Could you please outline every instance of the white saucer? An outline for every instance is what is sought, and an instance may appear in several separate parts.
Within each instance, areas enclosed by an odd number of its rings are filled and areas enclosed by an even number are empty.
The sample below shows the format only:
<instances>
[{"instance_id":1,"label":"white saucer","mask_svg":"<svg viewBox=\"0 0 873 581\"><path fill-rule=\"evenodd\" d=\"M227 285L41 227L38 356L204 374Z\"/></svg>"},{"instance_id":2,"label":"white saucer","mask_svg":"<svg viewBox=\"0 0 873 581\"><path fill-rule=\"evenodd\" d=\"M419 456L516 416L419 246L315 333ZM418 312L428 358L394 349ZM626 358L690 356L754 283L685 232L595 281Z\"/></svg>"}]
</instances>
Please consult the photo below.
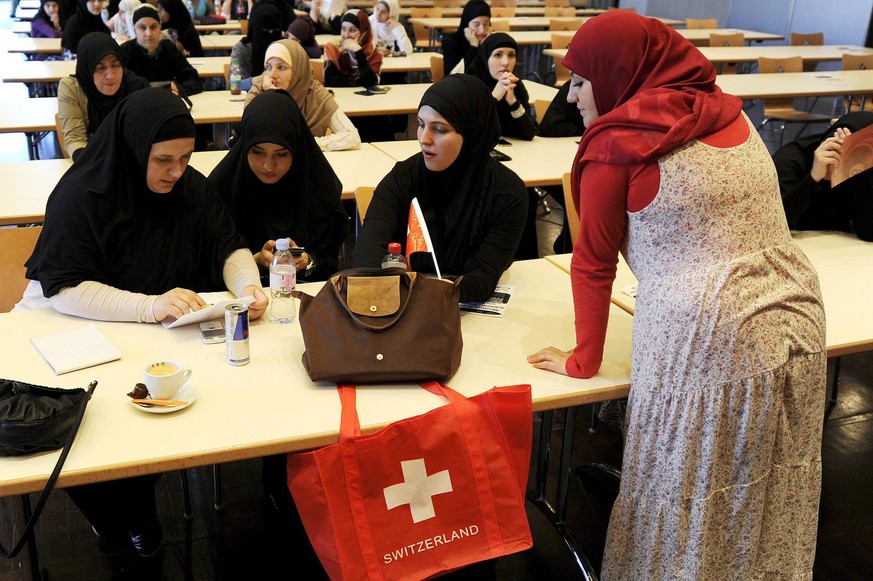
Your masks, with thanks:
<instances>
[{"instance_id":1,"label":"white saucer","mask_svg":"<svg viewBox=\"0 0 873 581\"><path fill-rule=\"evenodd\" d=\"M152 406L134 403L131 399L131 405L141 411L154 414L163 414L172 413L186 408L193 404L196 399L196 389L189 379L174 396L168 399L186 401L185 405L173 406L160 406L156 405Z\"/></svg>"}]
</instances>

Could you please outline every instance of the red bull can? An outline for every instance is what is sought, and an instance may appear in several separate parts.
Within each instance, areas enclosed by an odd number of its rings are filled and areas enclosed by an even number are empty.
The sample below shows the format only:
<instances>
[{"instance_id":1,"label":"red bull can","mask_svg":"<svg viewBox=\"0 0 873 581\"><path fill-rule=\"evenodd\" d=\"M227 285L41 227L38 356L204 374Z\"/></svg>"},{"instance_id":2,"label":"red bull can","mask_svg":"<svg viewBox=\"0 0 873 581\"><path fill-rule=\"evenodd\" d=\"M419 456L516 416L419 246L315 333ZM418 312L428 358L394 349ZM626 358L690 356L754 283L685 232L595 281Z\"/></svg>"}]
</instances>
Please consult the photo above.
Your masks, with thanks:
<instances>
[{"instance_id":1,"label":"red bull can","mask_svg":"<svg viewBox=\"0 0 873 581\"><path fill-rule=\"evenodd\" d=\"M236 366L247 365L250 361L248 305L239 304L229 304L225 310L225 322L227 361L229 365Z\"/></svg>"}]
</instances>

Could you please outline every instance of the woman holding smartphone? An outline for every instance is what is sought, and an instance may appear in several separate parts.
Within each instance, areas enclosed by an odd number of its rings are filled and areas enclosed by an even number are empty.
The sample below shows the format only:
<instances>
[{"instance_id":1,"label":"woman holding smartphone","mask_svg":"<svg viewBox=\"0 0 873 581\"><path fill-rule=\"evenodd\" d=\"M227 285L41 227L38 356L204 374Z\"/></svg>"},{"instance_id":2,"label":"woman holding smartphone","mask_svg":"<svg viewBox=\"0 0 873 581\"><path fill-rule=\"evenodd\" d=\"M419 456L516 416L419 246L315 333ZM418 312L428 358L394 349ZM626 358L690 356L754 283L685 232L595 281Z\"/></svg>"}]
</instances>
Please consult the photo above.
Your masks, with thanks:
<instances>
[{"instance_id":1,"label":"woman holding smartphone","mask_svg":"<svg viewBox=\"0 0 873 581\"><path fill-rule=\"evenodd\" d=\"M339 248L346 238L349 220L341 204L341 183L316 143L294 99L286 91L272 90L259 95L244 110L240 137L209 177L228 207L262 272L268 272L278 238L290 237L292 246L306 249L294 257L300 280L324 280L338 269Z\"/></svg>"}]
</instances>

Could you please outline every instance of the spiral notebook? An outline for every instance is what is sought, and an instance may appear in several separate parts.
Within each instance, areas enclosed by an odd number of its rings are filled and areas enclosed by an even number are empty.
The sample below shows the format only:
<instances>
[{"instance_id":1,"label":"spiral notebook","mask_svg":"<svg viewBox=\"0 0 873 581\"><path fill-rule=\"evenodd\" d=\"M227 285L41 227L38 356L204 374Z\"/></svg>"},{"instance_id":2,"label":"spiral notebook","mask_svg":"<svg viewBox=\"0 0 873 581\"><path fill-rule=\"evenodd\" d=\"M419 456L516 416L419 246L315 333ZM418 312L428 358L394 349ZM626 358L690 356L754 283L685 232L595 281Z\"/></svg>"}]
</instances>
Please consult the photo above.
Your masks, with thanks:
<instances>
[{"instance_id":1,"label":"spiral notebook","mask_svg":"<svg viewBox=\"0 0 873 581\"><path fill-rule=\"evenodd\" d=\"M122 355L119 349L108 340L92 323L91 325L67 331L39 337L32 337L31 342L36 349L58 375L120 359Z\"/></svg>"}]
</instances>

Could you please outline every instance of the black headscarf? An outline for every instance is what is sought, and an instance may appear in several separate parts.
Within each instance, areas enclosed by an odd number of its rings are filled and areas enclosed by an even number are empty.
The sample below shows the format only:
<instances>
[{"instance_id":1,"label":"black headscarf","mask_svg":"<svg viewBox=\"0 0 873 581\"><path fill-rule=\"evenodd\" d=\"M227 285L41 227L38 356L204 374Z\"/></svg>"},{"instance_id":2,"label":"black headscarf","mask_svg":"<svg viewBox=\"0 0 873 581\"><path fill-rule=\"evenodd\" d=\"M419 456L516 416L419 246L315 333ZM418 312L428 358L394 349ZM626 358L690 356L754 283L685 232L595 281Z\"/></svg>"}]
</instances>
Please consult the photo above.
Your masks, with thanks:
<instances>
[{"instance_id":1,"label":"black headscarf","mask_svg":"<svg viewBox=\"0 0 873 581\"><path fill-rule=\"evenodd\" d=\"M120 101L131 92L149 87L148 81L125 69L120 87L114 95L108 96L101 93L97 88L93 79L94 71L102 59L109 55L113 55L121 62L122 58L118 43L109 36L99 33L88 33L80 41L76 64L76 71L74 75L88 99L88 133L93 134L105 118Z\"/></svg>"},{"instance_id":2,"label":"black headscarf","mask_svg":"<svg viewBox=\"0 0 873 581\"><path fill-rule=\"evenodd\" d=\"M274 4L258 4L253 12L249 22L248 40L251 44L251 62L250 69L252 77L262 74L264 70L264 56L269 45L273 42L282 39L282 31L286 28L282 26L283 17L280 11Z\"/></svg>"},{"instance_id":3,"label":"black headscarf","mask_svg":"<svg viewBox=\"0 0 873 581\"><path fill-rule=\"evenodd\" d=\"M52 27L54 26L51 19L45 11L45 4L50 1L54 2L58 5L59 23L61 30L63 30L68 16L65 12L64 7L60 0L40 0L40 6L33 18L33 20L42 20L48 23Z\"/></svg>"},{"instance_id":4,"label":"black headscarf","mask_svg":"<svg viewBox=\"0 0 873 581\"><path fill-rule=\"evenodd\" d=\"M240 138L209 176L231 213L252 252L258 252L268 240L289 236L318 258L319 269L325 277L335 272L339 247L346 235L347 219L341 203L342 185L314 139L297 105L287 92L271 90L258 95L244 110ZM288 148L294 160L288 173L274 185L263 184L250 168L247 157L248 151L259 143L273 143Z\"/></svg>"},{"instance_id":5,"label":"black headscarf","mask_svg":"<svg viewBox=\"0 0 873 581\"><path fill-rule=\"evenodd\" d=\"M170 18L167 22L161 24L162 30L175 29L178 35L179 40L191 56L199 57L204 55L199 33L197 31L194 25L190 14L181 0L159 0L160 6L169 14ZM162 22L159 18L157 22Z\"/></svg>"},{"instance_id":6,"label":"black headscarf","mask_svg":"<svg viewBox=\"0 0 873 581\"><path fill-rule=\"evenodd\" d=\"M463 52L470 47L469 42L466 37L464 31L469 25L470 21L478 17L483 16L491 17L491 12L489 4L483 0L470 0L464 7L462 13L459 26L453 34L457 43L457 47Z\"/></svg>"},{"instance_id":7,"label":"black headscarf","mask_svg":"<svg viewBox=\"0 0 873 581\"><path fill-rule=\"evenodd\" d=\"M429 106L445 118L463 138L461 150L455 162L443 171L436 172L428 169L420 152L411 158L407 176L413 196L418 196L421 207L435 245L440 264L445 266L447 272L463 272L449 267L463 264L471 246L478 246L485 194L490 188L495 162L489 155L500 137L500 127L495 108L495 102L487 88L477 78L464 74L455 74L444 78L431 86L423 95L419 107ZM413 254L411 267L416 268L416 261L424 261L423 270L432 271L431 258L425 254Z\"/></svg>"},{"instance_id":8,"label":"black headscarf","mask_svg":"<svg viewBox=\"0 0 873 581\"><path fill-rule=\"evenodd\" d=\"M188 166L169 194L156 194L148 188L146 178L149 156L153 143L183 137L193 139L195 132L193 120L183 102L166 89L150 88L130 94L110 113L76 163L61 178L47 202L45 224L33 254L26 264L28 278L40 281L46 298L53 296L63 289L91 280L129 291L154 295L179 287L200 291L223 289L222 272L224 261L232 251L246 247L227 211L203 175Z\"/></svg>"},{"instance_id":9,"label":"black headscarf","mask_svg":"<svg viewBox=\"0 0 873 581\"><path fill-rule=\"evenodd\" d=\"M76 13L71 16L64 27L62 38L62 46L76 54L78 49L78 44L83 37L90 32L100 32L111 36L111 32L103 21L100 14L95 15L90 13L87 6L87 0L78 0Z\"/></svg>"}]
</instances>

